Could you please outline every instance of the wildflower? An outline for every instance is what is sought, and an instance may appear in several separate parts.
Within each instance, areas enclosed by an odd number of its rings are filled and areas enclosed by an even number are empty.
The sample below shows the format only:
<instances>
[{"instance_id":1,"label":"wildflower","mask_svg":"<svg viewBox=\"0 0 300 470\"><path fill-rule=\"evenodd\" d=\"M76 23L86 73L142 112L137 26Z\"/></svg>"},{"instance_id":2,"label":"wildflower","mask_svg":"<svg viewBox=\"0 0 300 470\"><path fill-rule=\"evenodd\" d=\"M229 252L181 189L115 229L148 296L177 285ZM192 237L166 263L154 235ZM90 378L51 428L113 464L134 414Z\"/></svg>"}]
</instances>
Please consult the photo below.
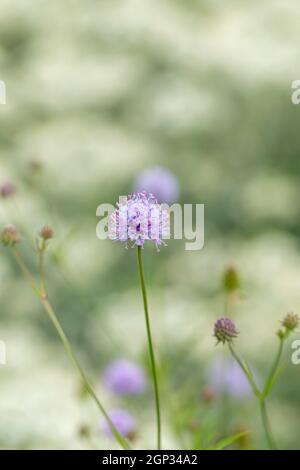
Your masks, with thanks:
<instances>
[{"instance_id":1,"label":"wildflower","mask_svg":"<svg viewBox=\"0 0 300 470\"><path fill-rule=\"evenodd\" d=\"M235 267L231 266L230 266L225 270L223 278L223 283L225 292L230 293L231 293L238 290L240 286L240 282L239 278L238 273Z\"/></svg>"},{"instance_id":2,"label":"wildflower","mask_svg":"<svg viewBox=\"0 0 300 470\"><path fill-rule=\"evenodd\" d=\"M117 430L124 438L128 438L132 439L135 435L136 431L136 423L134 418L127 410L121 409L116 409L109 412L109 417L113 424ZM103 431L106 436L111 437L113 436L112 431L107 421L102 421L102 427Z\"/></svg>"},{"instance_id":3,"label":"wildflower","mask_svg":"<svg viewBox=\"0 0 300 470\"><path fill-rule=\"evenodd\" d=\"M216 338L218 342L222 342L223 344L227 342L231 342L234 338L238 336L238 332L234 323L232 320L226 317L222 317L216 321L214 327L214 335Z\"/></svg>"},{"instance_id":4,"label":"wildflower","mask_svg":"<svg viewBox=\"0 0 300 470\"><path fill-rule=\"evenodd\" d=\"M247 379L244 373L238 364L234 361L221 358L218 358L209 365L206 373L207 381L210 387L217 392L226 394L234 398L241 398L249 396L251 393L251 388Z\"/></svg>"},{"instance_id":5,"label":"wildflower","mask_svg":"<svg viewBox=\"0 0 300 470\"><path fill-rule=\"evenodd\" d=\"M21 240L21 237L17 229L14 225L10 224L4 227L2 231L0 236L2 243L6 246L13 246Z\"/></svg>"},{"instance_id":6,"label":"wildflower","mask_svg":"<svg viewBox=\"0 0 300 470\"><path fill-rule=\"evenodd\" d=\"M299 316L293 313L288 313L282 322L282 325L287 329L291 331L292 331L298 327L299 323Z\"/></svg>"},{"instance_id":7,"label":"wildflower","mask_svg":"<svg viewBox=\"0 0 300 470\"><path fill-rule=\"evenodd\" d=\"M144 392L145 388L146 381L144 371L135 363L125 359L121 359L113 362L108 366L104 374L104 382L107 388L114 393L119 395L136 394L140 394Z\"/></svg>"},{"instance_id":8,"label":"wildflower","mask_svg":"<svg viewBox=\"0 0 300 470\"><path fill-rule=\"evenodd\" d=\"M288 313L285 317L281 323L282 324L282 328L277 332L277 334L280 339L284 339L288 337L291 332L293 331L299 326L300 320L298 315L293 313Z\"/></svg>"},{"instance_id":9,"label":"wildflower","mask_svg":"<svg viewBox=\"0 0 300 470\"><path fill-rule=\"evenodd\" d=\"M54 235L54 231L53 230L49 225L45 225L40 231L39 233L40 237L44 239L45 241L48 240L52 239Z\"/></svg>"},{"instance_id":10,"label":"wildflower","mask_svg":"<svg viewBox=\"0 0 300 470\"><path fill-rule=\"evenodd\" d=\"M126 197L121 197L116 209L110 216L109 225L109 239L127 242L132 242L137 246L143 246L146 241L153 241L157 247L163 244L163 237L169 227L169 216L168 211L160 206L157 200L151 193L142 192L140 193L134 193Z\"/></svg>"},{"instance_id":11,"label":"wildflower","mask_svg":"<svg viewBox=\"0 0 300 470\"><path fill-rule=\"evenodd\" d=\"M7 182L3 184L2 184L0 188L0 193L2 198L7 198L11 197L15 195L17 191L16 186L11 182Z\"/></svg>"},{"instance_id":12,"label":"wildflower","mask_svg":"<svg viewBox=\"0 0 300 470\"><path fill-rule=\"evenodd\" d=\"M169 204L173 203L178 200L179 196L179 186L177 178L167 169L159 166L157 166L147 169L140 173L135 182L135 190L139 192L144 191L154 194L160 203L165 203Z\"/></svg>"}]
</instances>

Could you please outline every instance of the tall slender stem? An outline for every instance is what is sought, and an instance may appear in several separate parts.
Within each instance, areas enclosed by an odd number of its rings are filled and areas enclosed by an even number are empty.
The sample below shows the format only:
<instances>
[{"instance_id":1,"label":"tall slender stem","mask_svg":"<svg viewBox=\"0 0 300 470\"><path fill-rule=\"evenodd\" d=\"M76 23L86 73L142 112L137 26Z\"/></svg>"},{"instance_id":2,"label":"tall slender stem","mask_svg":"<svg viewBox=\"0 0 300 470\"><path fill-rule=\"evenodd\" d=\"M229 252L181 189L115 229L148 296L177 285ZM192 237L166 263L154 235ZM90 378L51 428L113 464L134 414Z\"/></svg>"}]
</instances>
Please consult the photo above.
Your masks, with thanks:
<instances>
[{"instance_id":1,"label":"tall slender stem","mask_svg":"<svg viewBox=\"0 0 300 470\"><path fill-rule=\"evenodd\" d=\"M44 278L42 280L42 291L40 291L36 285L33 277L16 248L13 246L12 251L17 263L25 276L31 284L34 291L38 294L40 301L59 336L68 355L78 372L85 388L92 398L108 423L113 434L117 441L125 451L126 450L130 449L130 446L116 428L110 418L102 404L98 398L95 391L84 372L62 327L56 315L54 310L47 297L45 282ZM44 264L41 262L40 267ZM45 273L41 273L43 277Z\"/></svg>"},{"instance_id":2,"label":"tall slender stem","mask_svg":"<svg viewBox=\"0 0 300 470\"><path fill-rule=\"evenodd\" d=\"M269 394L276 379L277 373L279 368L280 360L282 355L283 349L284 340L281 338L279 340L279 346L278 351L267 381L263 392L264 397L265 397Z\"/></svg>"},{"instance_id":3,"label":"tall slender stem","mask_svg":"<svg viewBox=\"0 0 300 470\"><path fill-rule=\"evenodd\" d=\"M157 449L160 450L161 448L161 422L160 405L158 383L154 351L151 332L148 304L144 272L143 265L142 254L142 250L140 246L137 248L138 258L138 262L140 278L141 287L143 300L145 317L147 334L148 340L148 345L151 367L154 387L156 408L157 426Z\"/></svg>"},{"instance_id":4,"label":"tall slender stem","mask_svg":"<svg viewBox=\"0 0 300 470\"><path fill-rule=\"evenodd\" d=\"M271 450L276 450L277 448L271 429L266 407L266 402L264 398L260 398L260 409L262 421L265 432L269 446Z\"/></svg>"},{"instance_id":5,"label":"tall slender stem","mask_svg":"<svg viewBox=\"0 0 300 470\"><path fill-rule=\"evenodd\" d=\"M273 367L271 372L270 377L263 392L261 392L257 386L252 374L249 368L235 351L230 341L228 344L230 352L241 368L245 374L251 386L254 393L259 401L260 410L263 426L266 436L269 447L273 450L277 448L272 432L267 412L266 405L266 396L270 393L272 386L274 377L276 374L278 367L282 351L282 343L281 345ZM271 384L269 390L267 387L269 383Z\"/></svg>"}]
</instances>

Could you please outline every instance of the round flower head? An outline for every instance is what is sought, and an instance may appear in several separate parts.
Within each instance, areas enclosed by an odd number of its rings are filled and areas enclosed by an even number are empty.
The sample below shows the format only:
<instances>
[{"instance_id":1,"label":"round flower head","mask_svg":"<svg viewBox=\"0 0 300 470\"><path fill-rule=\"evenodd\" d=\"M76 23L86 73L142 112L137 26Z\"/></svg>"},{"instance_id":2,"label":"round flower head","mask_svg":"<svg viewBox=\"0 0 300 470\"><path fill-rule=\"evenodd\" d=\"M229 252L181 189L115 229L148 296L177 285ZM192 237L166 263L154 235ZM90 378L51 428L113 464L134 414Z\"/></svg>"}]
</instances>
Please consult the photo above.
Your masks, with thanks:
<instances>
[{"instance_id":1,"label":"round flower head","mask_svg":"<svg viewBox=\"0 0 300 470\"><path fill-rule=\"evenodd\" d=\"M177 178L167 169L159 166L155 166L155 167L147 169L140 173L135 182L135 190L140 192L141 191L145 191L154 194L160 203L165 203L169 204L173 203L178 200L179 196L179 186Z\"/></svg>"},{"instance_id":2,"label":"round flower head","mask_svg":"<svg viewBox=\"0 0 300 470\"><path fill-rule=\"evenodd\" d=\"M288 313L282 322L282 324L287 330L292 331L298 327L299 323L299 316L293 313Z\"/></svg>"},{"instance_id":3,"label":"round flower head","mask_svg":"<svg viewBox=\"0 0 300 470\"><path fill-rule=\"evenodd\" d=\"M0 236L2 243L6 246L13 246L21 240L21 237L17 229L14 225L9 224L4 227L2 231Z\"/></svg>"},{"instance_id":4,"label":"round flower head","mask_svg":"<svg viewBox=\"0 0 300 470\"><path fill-rule=\"evenodd\" d=\"M292 332L299 326L300 322L299 316L293 313L288 313L285 317L283 321L281 322L282 326L277 333L278 337L281 339L286 339L290 334Z\"/></svg>"},{"instance_id":5,"label":"round flower head","mask_svg":"<svg viewBox=\"0 0 300 470\"><path fill-rule=\"evenodd\" d=\"M231 342L234 338L238 336L238 332L234 323L232 320L226 317L222 317L216 321L214 327L214 335L217 339L218 343L221 342L224 344L226 342Z\"/></svg>"},{"instance_id":6,"label":"round flower head","mask_svg":"<svg viewBox=\"0 0 300 470\"><path fill-rule=\"evenodd\" d=\"M125 438L133 438L136 432L136 423L134 418L127 410L121 409L114 409L116 410L111 410L108 414L113 424L119 433ZM112 430L106 420L103 420L101 424L102 424L102 429L106 436L111 437L113 436Z\"/></svg>"},{"instance_id":7,"label":"round flower head","mask_svg":"<svg viewBox=\"0 0 300 470\"><path fill-rule=\"evenodd\" d=\"M108 366L104 374L104 382L107 388L116 394L122 395L133 394L140 394L144 392L146 382L144 372L138 365L132 362L125 359L121 359L113 362Z\"/></svg>"},{"instance_id":8,"label":"round flower head","mask_svg":"<svg viewBox=\"0 0 300 470\"><path fill-rule=\"evenodd\" d=\"M143 192L139 193L134 193L126 197L121 197L116 209L111 215L109 221L108 233L110 239L126 242L133 242L133 245L143 246L146 241L152 241L158 248L163 242L163 237L169 233L169 214L166 208L159 205L157 199L150 193Z\"/></svg>"},{"instance_id":9,"label":"round flower head","mask_svg":"<svg viewBox=\"0 0 300 470\"><path fill-rule=\"evenodd\" d=\"M8 198L15 195L17 191L16 186L11 182L7 182L3 184L2 185L0 188L0 193L2 198Z\"/></svg>"}]
</instances>

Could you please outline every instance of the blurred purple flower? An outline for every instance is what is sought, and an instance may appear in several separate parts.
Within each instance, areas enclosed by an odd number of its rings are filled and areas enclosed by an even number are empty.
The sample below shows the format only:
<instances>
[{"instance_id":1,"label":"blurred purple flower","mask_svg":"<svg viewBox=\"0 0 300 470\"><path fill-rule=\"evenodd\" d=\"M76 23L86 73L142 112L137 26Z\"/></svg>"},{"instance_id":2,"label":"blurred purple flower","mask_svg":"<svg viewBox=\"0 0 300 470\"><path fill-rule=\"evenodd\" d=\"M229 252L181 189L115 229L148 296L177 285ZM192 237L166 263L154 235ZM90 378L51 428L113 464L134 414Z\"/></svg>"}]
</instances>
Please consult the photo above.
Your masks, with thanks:
<instances>
[{"instance_id":1,"label":"blurred purple flower","mask_svg":"<svg viewBox=\"0 0 300 470\"><path fill-rule=\"evenodd\" d=\"M128 438L132 438L136 431L136 422L134 418L127 410L121 409L114 409L116 410L111 410L108 414L112 422L118 431L123 437ZM103 431L107 437L112 437L113 435L111 429L109 425L106 420L101 422Z\"/></svg>"},{"instance_id":2,"label":"blurred purple flower","mask_svg":"<svg viewBox=\"0 0 300 470\"><path fill-rule=\"evenodd\" d=\"M140 193L134 193L125 197L121 197L116 209L111 215L109 221L109 230L108 234L110 239L126 242L134 242L134 245L143 246L146 240L154 242L157 247L163 243L164 232L169 230L169 215L167 210L160 207L156 199L151 193L142 192Z\"/></svg>"},{"instance_id":3,"label":"blurred purple flower","mask_svg":"<svg viewBox=\"0 0 300 470\"><path fill-rule=\"evenodd\" d=\"M234 360L217 359L211 363L207 371L207 380L210 386L214 388L217 392L222 393L226 393L234 398L242 398L251 395L251 388L243 372L238 364Z\"/></svg>"},{"instance_id":4,"label":"blurred purple flower","mask_svg":"<svg viewBox=\"0 0 300 470\"><path fill-rule=\"evenodd\" d=\"M145 389L146 383L145 375L143 369L133 362L125 359L121 359L113 362L109 365L105 371L104 376L104 382L107 388L116 394L122 395L133 394L139 394L143 393Z\"/></svg>"},{"instance_id":5,"label":"blurred purple flower","mask_svg":"<svg viewBox=\"0 0 300 470\"><path fill-rule=\"evenodd\" d=\"M15 185L11 182L4 182L0 187L0 193L2 198L7 198L15 195L17 191L17 189Z\"/></svg>"},{"instance_id":6,"label":"blurred purple flower","mask_svg":"<svg viewBox=\"0 0 300 470\"><path fill-rule=\"evenodd\" d=\"M136 179L134 187L136 191L145 191L153 194L157 198L160 203L164 203L171 204L178 200L180 191L179 190L179 184L177 179L174 174L167 169L159 166L155 166L155 167L147 169L141 172Z\"/></svg>"}]
</instances>

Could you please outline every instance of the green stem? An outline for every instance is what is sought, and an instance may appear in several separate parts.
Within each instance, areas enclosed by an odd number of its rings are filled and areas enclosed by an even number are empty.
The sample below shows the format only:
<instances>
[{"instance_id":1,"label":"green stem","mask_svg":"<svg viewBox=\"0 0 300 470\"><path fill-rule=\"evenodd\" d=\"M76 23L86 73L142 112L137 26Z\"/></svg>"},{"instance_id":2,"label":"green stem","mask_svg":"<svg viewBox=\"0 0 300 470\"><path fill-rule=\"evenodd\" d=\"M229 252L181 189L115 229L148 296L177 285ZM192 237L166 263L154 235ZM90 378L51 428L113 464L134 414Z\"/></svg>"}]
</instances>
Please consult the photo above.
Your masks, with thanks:
<instances>
[{"instance_id":1,"label":"green stem","mask_svg":"<svg viewBox=\"0 0 300 470\"><path fill-rule=\"evenodd\" d=\"M282 356L284 340L280 338L280 341L277 355L276 356L274 363L271 370L267 381L263 392L263 397L267 397L271 390L274 384L277 374L281 357Z\"/></svg>"},{"instance_id":2,"label":"green stem","mask_svg":"<svg viewBox=\"0 0 300 470\"><path fill-rule=\"evenodd\" d=\"M157 374L156 369L154 350L151 333L148 305L146 288L145 281L142 256L142 250L140 245L137 250L138 256L138 262L140 278L141 287L143 300L145 317L148 342L149 353L154 387L156 408L157 426L157 449L160 450L161 448L161 424L160 405Z\"/></svg>"},{"instance_id":3,"label":"green stem","mask_svg":"<svg viewBox=\"0 0 300 470\"><path fill-rule=\"evenodd\" d=\"M33 277L16 248L13 246L12 251L17 263L25 276L29 280L34 291L38 293L40 301L59 336L68 355L77 370L78 371L84 386L93 399L109 425L112 432L117 441L125 451L131 448L126 441L118 431L114 425L102 404L98 398L95 391L84 372L78 360L68 339L63 330L51 304L47 298L46 291L40 292L36 285Z\"/></svg>"},{"instance_id":4,"label":"green stem","mask_svg":"<svg viewBox=\"0 0 300 470\"><path fill-rule=\"evenodd\" d=\"M261 417L268 444L272 450L277 448L275 441L273 437L269 420L267 413L265 398L266 398L265 391L261 393L257 386L253 377L252 373L249 368L239 356L234 349L231 343L229 341L228 345L231 353L242 369L246 376L251 386L254 393L259 400ZM281 354L281 351L279 355L278 355L273 367L272 370L276 373ZM273 377L273 372L270 376L271 380Z\"/></svg>"},{"instance_id":5,"label":"green stem","mask_svg":"<svg viewBox=\"0 0 300 470\"><path fill-rule=\"evenodd\" d=\"M266 402L264 398L260 398L260 411L263 425L268 443L269 446L271 450L276 450L277 448L271 429L266 407Z\"/></svg>"},{"instance_id":6,"label":"green stem","mask_svg":"<svg viewBox=\"0 0 300 470\"><path fill-rule=\"evenodd\" d=\"M261 393L256 384L251 371L249 369L233 348L232 344L229 341L228 346L230 351L232 355L239 365L245 374L250 384L254 394L258 397L260 398L261 394Z\"/></svg>"}]
</instances>

